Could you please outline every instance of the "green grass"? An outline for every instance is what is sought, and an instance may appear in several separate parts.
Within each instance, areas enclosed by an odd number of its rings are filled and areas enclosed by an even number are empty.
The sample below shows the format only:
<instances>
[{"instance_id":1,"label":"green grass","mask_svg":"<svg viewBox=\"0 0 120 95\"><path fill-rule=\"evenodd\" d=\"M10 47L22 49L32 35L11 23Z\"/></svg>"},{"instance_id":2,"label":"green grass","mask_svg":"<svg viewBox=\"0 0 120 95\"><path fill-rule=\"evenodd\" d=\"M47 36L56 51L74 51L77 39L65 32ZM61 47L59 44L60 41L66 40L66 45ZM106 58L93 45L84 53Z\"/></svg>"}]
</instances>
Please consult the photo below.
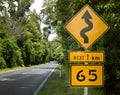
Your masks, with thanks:
<instances>
[{"instance_id":1,"label":"green grass","mask_svg":"<svg viewBox=\"0 0 120 95\"><path fill-rule=\"evenodd\" d=\"M0 69L0 73L2 73L12 71L16 70L23 69L23 67L19 66L11 68Z\"/></svg>"},{"instance_id":2,"label":"green grass","mask_svg":"<svg viewBox=\"0 0 120 95\"><path fill-rule=\"evenodd\" d=\"M93 88L89 88L89 95L105 95L103 91L103 90Z\"/></svg>"},{"instance_id":3,"label":"green grass","mask_svg":"<svg viewBox=\"0 0 120 95\"><path fill-rule=\"evenodd\" d=\"M18 70L26 68L23 66L24 67L18 66L10 68L0 69L0 73L8 72ZM29 66L27 67L32 67L42 65L44 64L38 64L40 65L35 65Z\"/></svg>"},{"instance_id":4,"label":"green grass","mask_svg":"<svg viewBox=\"0 0 120 95\"><path fill-rule=\"evenodd\" d=\"M57 67L56 69L53 73L49 78L47 83L46 84L42 89L39 94L40 95L84 95L84 88L82 87L72 87L70 86L69 75L69 68L68 68L64 66L62 68L62 76L60 79L59 74L59 70ZM103 91L98 89L97 91L95 88L89 88L89 94L87 95L104 95Z\"/></svg>"}]
</instances>

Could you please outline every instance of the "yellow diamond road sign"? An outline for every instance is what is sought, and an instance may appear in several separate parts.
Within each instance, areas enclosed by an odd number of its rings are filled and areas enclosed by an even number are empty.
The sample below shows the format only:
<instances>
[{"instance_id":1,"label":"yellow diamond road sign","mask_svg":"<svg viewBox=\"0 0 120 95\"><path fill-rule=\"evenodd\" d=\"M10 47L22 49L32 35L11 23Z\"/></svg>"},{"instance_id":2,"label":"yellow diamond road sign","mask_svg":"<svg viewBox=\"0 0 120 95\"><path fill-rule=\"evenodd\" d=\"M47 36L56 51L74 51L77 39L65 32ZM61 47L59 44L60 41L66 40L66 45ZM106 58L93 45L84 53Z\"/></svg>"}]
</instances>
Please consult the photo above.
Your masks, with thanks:
<instances>
[{"instance_id":1,"label":"yellow diamond road sign","mask_svg":"<svg viewBox=\"0 0 120 95\"><path fill-rule=\"evenodd\" d=\"M109 29L109 27L103 20L89 5L85 5L73 18L66 23L65 27L70 34L81 44L84 49L87 49L99 38Z\"/></svg>"}]
</instances>

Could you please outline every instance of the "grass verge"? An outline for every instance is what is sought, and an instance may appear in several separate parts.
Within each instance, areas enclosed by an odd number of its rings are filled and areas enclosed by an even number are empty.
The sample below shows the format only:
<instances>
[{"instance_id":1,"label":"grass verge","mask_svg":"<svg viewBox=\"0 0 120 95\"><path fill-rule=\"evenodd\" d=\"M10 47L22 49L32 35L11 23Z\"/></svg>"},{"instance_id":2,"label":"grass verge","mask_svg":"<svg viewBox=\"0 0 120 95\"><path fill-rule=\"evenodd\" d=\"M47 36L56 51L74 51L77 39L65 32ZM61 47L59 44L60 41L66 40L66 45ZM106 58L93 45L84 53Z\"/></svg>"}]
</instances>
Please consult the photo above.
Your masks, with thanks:
<instances>
[{"instance_id":1,"label":"grass verge","mask_svg":"<svg viewBox=\"0 0 120 95\"><path fill-rule=\"evenodd\" d=\"M3 73L13 71L23 69L23 67L19 66L11 68L0 69L0 73Z\"/></svg>"},{"instance_id":2,"label":"grass verge","mask_svg":"<svg viewBox=\"0 0 120 95\"><path fill-rule=\"evenodd\" d=\"M59 68L56 68L55 70L49 78L46 84L41 90L39 94L40 95L82 95L83 92L83 88L74 88L70 86L69 79L69 71L67 67L63 66L61 72L62 70L62 75L63 76L59 77L60 72Z\"/></svg>"}]
</instances>

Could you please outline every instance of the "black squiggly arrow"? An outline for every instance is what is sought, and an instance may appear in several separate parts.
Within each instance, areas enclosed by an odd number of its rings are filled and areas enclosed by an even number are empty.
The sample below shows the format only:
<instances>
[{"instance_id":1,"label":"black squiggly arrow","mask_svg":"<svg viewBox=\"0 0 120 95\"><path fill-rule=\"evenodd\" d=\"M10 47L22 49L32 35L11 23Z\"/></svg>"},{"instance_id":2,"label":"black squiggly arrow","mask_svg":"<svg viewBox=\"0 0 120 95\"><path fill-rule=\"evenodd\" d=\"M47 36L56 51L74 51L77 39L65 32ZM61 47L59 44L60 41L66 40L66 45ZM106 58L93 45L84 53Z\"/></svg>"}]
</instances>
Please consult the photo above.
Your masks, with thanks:
<instances>
[{"instance_id":1,"label":"black squiggly arrow","mask_svg":"<svg viewBox=\"0 0 120 95\"><path fill-rule=\"evenodd\" d=\"M82 19L85 19L85 21L88 25L89 26L85 28L80 31L80 35L83 37L84 41L84 43L88 43L89 41L89 40L85 33L89 31L93 28L93 24L92 23L89 19L93 19L92 18L88 11L86 11L84 15L83 14Z\"/></svg>"}]
</instances>

